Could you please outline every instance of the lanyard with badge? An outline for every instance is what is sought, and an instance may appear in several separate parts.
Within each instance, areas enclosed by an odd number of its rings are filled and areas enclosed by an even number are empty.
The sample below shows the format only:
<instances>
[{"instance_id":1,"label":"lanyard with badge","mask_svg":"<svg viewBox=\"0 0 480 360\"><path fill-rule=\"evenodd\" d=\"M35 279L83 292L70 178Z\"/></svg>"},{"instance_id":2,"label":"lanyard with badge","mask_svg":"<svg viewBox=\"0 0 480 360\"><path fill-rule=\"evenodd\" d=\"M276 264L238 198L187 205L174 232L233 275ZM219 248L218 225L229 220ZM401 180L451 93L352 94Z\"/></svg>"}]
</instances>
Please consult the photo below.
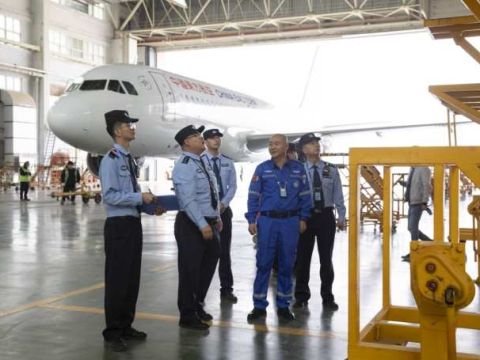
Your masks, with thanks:
<instances>
[{"instance_id":1,"label":"lanyard with badge","mask_svg":"<svg viewBox=\"0 0 480 360\"><path fill-rule=\"evenodd\" d=\"M279 187L279 194L280 198L287 198L287 188L288 180L285 180L283 186L279 179L276 171L275 170L273 171L276 179L276 181Z\"/></svg>"},{"instance_id":2,"label":"lanyard with badge","mask_svg":"<svg viewBox=\"0 0 480 360\"><path fill-rule=\"evenodd\" d=\"M314 202L320 202L322 199L322 184L320 176L318 172L319 168L317 164L312 166L313 172L313 179L312 181L312 177L308 168L308 164L306 162L305 166L308 177L309 175L309 180L312 185L313 198Z\"/></svg>"}]
</instances>

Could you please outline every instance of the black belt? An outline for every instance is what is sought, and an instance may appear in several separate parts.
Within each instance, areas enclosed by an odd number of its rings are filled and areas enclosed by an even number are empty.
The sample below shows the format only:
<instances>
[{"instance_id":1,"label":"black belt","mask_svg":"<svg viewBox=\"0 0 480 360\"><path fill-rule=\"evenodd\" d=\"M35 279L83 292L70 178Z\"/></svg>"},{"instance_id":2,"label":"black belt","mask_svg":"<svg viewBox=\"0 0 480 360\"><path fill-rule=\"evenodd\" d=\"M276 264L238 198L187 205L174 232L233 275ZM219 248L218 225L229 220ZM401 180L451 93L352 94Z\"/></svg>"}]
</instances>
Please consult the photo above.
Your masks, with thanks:
<instances>
[{"instance_id":1,"label":"black belt","mask_svg":"<svg viewBox=\"0 0 480 360\"><path fill-rule=\"evenodd\" d=\"M279 211L262 211L261 210L260 215L273 218L288 218L296 216L300 215L299 214L298 210L293 210L291 211L283 211L285 212Z\"/></svg>"},{"instance_id":2,"label":"black belt","mask_svg":"<svg viewBox=\"0 0 480 360\"><path fill-rule=\"evenodd\" d=\"M139 220L140 220L140 216L137 217L132 215L125 215L123 216L115 216L107 217L107 219L124 220L132 219Z\"/></svg>"},{"instance_id":3,"label":"black belt","mask_svg":"<svg viewBox=\"0 0 480 360\"><path fill-rule=\"evenodd\" d=\"M217 217L204 217L208 224L214 226L212 225L216 225L219 220Z\"/></svg>"}]
</instances>

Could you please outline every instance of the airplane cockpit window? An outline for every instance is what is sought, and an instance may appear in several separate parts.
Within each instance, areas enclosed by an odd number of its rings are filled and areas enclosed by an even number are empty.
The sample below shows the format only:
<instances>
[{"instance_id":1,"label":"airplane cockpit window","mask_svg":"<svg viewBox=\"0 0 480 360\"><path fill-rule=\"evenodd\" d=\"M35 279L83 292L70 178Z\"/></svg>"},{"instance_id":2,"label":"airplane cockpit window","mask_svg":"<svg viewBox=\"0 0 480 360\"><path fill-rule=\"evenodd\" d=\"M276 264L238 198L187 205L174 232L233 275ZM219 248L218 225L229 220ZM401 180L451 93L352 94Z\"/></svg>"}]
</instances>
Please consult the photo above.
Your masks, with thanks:
<instances>
[{"instance_id":1,"label":"airplane cockpit window","mask_svg":"<svg viewBox=\"0 0 480 360\"><path fill-rule=\"evenodd\" d=\"M130 95L138 95L138 93L135 88L130 82L126 81L122 81L123 85L127 91Z\"/></svg>"},{"instance_id":2,"label":"airplane cockpit window","mask_svg":"<svg viewBox=\"0 0 480 360\"><path fill-rule=\"evenodd\" d=\"M80 87L80 90L83 91L104 90L106 85L107 80L85 80Z\"/></svg>"},{"instance_id":3,"label":"airplane cockpit window","mask_svg":"<svg viewBox=\"0 0 480 360\"><path fill-rule=\"evenodd\" d=\"M71 92L72 92L78 89L81 85L80 83L72 83L65 91L66 93Z\"/></svg>"},{"instance_id":4,"label":"airplane cockpit window","mask_svg":"<svg viewBox=\"0 0 480 360\"><path fill-rule=\"evenodd\" d=\"M118 80L109 80L108 86L108 90L116 92L123 94L125 94L125 91L122 86Z\"/></svg>"}]
</instances>

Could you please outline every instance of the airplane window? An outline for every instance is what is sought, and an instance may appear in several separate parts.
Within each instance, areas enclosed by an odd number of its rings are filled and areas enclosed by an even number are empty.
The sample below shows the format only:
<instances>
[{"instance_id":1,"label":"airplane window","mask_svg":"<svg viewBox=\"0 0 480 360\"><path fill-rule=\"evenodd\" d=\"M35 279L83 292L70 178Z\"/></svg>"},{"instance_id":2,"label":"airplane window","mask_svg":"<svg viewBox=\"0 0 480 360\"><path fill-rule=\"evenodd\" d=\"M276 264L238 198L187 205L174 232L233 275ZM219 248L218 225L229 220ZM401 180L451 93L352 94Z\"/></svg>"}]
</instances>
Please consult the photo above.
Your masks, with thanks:
<instances>
[{"instance_id":1,"label":"airplane window","mask_svg":"<svg viewBox=\"0 0 480 360\"><path fill-rule=\"evenodd\" d=\"M107 80L85 80L80 87L80 90L86 91L95 90L104 90Z\"/></svg>"},{"instance_id":2,"label":"airplane window","mask_svg":"<svg viewBox=\"0 0 480 360\"><path fill-rule=\"evenodd\" d=\"M125 91L118 80L110 80L108 84L108 90L120 93L125 94Z\"/></svg>"},{"instance_id":3,"label":"airplane window","mask_svg":"<svg viewBox=\"0 0 480 360\"><path fill-rule=\"evenodd\" d=\"M80 87L81 84L79 83L73 83L65 90L66 94L68 92L72 92L76 90Z\"/></svg>"},{"instance_id":4,"label":"airplane window","mask_svg":"<svg viewBox=\"0 0 480 360\"><path fill-rule=\"evenodd\" d=\"M135 88L130 82L126 81L122 81L123 85L127 91L130 95L138 95L138 93Z\"/></svg>"}]
</instances>

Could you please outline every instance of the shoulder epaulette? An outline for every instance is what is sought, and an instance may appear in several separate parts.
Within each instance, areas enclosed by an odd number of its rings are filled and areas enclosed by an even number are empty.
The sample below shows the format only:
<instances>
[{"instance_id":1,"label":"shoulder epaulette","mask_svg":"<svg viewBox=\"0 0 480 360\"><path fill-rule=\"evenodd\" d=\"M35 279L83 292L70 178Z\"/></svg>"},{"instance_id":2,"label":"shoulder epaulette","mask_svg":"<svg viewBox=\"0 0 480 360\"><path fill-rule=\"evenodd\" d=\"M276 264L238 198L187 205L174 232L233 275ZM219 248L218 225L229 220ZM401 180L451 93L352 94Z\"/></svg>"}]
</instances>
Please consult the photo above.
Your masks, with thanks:
<instances>
[{"instance_id":1,"label":"shoulder epaulette","mask_svg":"<svg viewBox=\"0 0 480 360\"><path fill-rule=\"evenodd\" d=\"M114 148L112 148L109 152L108 154L110 158L118 158L119 156L117 150Z\"/></svg>"},{"instance_id":2,"label":"shoulder epaulette","mask_svg":"<svg viewBox=\"0 0 480 360\"><path fill-rule=\"evenodd\" d=\"M336 168L336 165L325 161L324 160L325 166L327 166L331 167Z\"/></svg>"},{"instance_id":3,"label":"shoulder epaulette","mask_svg":"<svg viewBox=\"0 0 480 360\"><path fill-rule=\"evenodd\" d=\"M185 156L182 160L183 165L184 164L187 164L189 162L190 158L189 156Z\"/></svg>"},{"instance_id":4,"label":"shoulder epaulette","mask_svg":"<svg viewBox=\"0 0 480 360\"><path fill-rule=\"evenodd\" d=\"M233 159L228 156L227 156L223 154L220 155L225 158L233 161Z\"/></svg>"}]
</instances>

